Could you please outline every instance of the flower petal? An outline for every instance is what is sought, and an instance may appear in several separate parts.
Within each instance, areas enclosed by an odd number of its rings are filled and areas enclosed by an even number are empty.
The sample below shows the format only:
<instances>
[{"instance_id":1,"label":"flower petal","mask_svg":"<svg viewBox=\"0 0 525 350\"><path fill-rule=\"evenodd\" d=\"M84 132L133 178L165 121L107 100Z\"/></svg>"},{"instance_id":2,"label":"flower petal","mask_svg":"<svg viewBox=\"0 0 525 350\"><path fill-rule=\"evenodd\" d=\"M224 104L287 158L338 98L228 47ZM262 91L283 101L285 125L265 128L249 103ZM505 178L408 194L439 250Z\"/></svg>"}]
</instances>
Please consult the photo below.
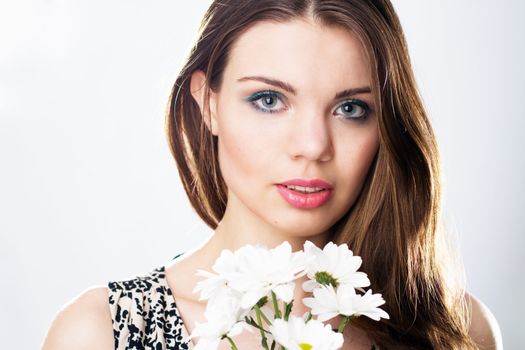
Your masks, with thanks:
<instances>
[{"instance_id":1,"label":"flower petal","mask_svg":"<svg viewBox=\"0 0 525 350\"><path fill-rule=\"evenodd\" d=\"M290 303L293 298L294 288L295 284L293 282L283 285L279 285L273 289L273 290L278 298L282 300L286 303Z\"/></svg>"}]
</instances>

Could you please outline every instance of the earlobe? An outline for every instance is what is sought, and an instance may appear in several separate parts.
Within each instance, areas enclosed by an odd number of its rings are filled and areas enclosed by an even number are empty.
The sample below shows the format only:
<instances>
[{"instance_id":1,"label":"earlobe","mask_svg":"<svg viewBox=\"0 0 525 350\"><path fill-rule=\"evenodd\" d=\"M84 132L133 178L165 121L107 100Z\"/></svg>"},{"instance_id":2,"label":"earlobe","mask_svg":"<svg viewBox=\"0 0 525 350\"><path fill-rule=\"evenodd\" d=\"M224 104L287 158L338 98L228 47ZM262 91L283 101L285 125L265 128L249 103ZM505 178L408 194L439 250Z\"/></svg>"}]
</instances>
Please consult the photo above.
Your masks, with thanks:
<instances>
[{"instance_id":1,"label":"earlobe","mask_svg":"<svg viewBox=\"0 0 525 350\"><path fill-rule=\"evenodd\" d=\"M216 94L210 88L209 97L209 114L206 108L205 100L206 98L205 94L206 88L206 75L202 70L198 70L193 72L191 78L190 87L191 93L193 97L198 104L205 124L212 134L217 136L218 134L216 115Z\"/></svg>"}]
</instances>

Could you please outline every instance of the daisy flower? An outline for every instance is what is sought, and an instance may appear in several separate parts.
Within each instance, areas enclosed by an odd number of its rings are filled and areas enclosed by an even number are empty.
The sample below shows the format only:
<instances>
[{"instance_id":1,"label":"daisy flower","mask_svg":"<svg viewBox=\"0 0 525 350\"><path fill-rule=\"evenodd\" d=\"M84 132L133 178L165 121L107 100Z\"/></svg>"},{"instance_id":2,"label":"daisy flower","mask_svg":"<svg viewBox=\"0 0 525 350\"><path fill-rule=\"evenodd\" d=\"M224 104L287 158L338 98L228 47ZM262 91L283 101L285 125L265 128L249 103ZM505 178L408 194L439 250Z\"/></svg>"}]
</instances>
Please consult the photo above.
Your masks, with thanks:
<instances>
[{"instance_id":1,"label":"daisy flower","mask_svg":"<svg viewBox=\"0 0 525 350\"><path fill-rule=\"evenodd\" d=\"M194 293L200 292L200 296L199 300L205 300L209 299L216 293L228 289L227 283L237 271L237 266L234 253L229 250L225 249L221 253L212 267L213 273L199 269L196 274L205 278L204 280L197 282L196 286L193 290Z\"/></svg>"},{"instance_id":2,"label":"daisy flower","mask_svg":"<svg viewBox=\"0 0 525 350\"><path fill-rule=\"evenodd\" d=\"M251 327L244 321L244 317L248 314L248 310L245 310L240 307L240 295L233 291L221 290L208 303L205 313L205 317L207 322L203 323L195 322L196 326L189 337L189 339L200 337L194 349L197 350L214 350L218 347L220 340L226 337L232 337L239 334L245 329L252 331Z\"/></svg>"},{"instance_id":3,"label":"daisy flower","mask_svg":"<svg viewBox=\"0 0 525 350\"><path fill-rule=\"evenodd\" d=\"M372 294L370 289L363 295L356 294L355 290L351 285L343 284L336 288L331 285L315 288L313 292L313 298L304 298L303 303L312 309L311 314L318 315L317 320L324 322L340 314L346 316L358 316L363 315L377 321L381 318L389 319L389 315L383 310L377 307L385 303L380 294Z\"/></svg>"},{"instance_id":4,"label":"daisy flower","mask_svg":"<svg viewBox=\"0 0 525 350\"><path fill-rule=\"evenodd\" d=\"M369 286L370 282L365 272L357 272L362 263L361 257L352 255L353 253L346 244L337 245L332 242L328 242L322 250L309 241L304 242L304 250L307 261L306 270L309 280L303 283L303 289L308 292L312 292L316 287L330 285L337 287L341 284L349 284L356 288Z\"/></svg>"},{"instance_id":5,"label":"daisy flower","mask_svg":"<svg viewBox=\"0 0 525 350\"><path fill-rule=\"evenodd\" d=\"M227 282L228 286L235 290L243 293L241 301L241 307L249 309L259 301L262 297L267 296L273 291L279 299L288 304L292 299L295 285L293 281L305 274L305 257L303 252L292 253L291 245L286 241L275 248L269 249L259 246L246 245L235 252L236 264L236 271Z\"/></svg>"},{"instance_id":6,"label":"daisy flower","mask_svg":"<svg viewBox=\"0 0 525 350\"><path fill-rule=\"evenodd\" d=\"M343 335L332 330L330 325L324 325L323 323L313 319L305 323L303 318L291 315L288 321L281 319L275 319L272 325L269 329L277 343L283 346L288 350L333 350L340 349L343 344Z\"/></svg>"}]
</instances>

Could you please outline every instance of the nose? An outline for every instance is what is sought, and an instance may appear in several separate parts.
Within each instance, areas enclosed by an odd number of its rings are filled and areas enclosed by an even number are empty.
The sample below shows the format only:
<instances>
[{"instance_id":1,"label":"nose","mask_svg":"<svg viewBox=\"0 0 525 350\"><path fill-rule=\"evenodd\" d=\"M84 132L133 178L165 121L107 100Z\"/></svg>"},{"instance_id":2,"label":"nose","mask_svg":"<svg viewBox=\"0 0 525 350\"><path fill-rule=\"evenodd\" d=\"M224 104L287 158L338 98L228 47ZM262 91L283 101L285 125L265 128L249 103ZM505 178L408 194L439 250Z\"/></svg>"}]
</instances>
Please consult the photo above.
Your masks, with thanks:
<instances>
[{"instance_id":1,"label":"nose","mask_svg":"<svg viewBox=\"0 0 525 350\"><path fill-rule=\"evenodd\" d=\"M325 118L323 114L319 112L313 113L310 110L310 113L303 113L296 115L290 119L288 134L289 143L288 147L290 155L293 159L304 158L311 161L329 161L333 156L333 148L332 137L328 118Z\"/></svg>"}]
</instances>

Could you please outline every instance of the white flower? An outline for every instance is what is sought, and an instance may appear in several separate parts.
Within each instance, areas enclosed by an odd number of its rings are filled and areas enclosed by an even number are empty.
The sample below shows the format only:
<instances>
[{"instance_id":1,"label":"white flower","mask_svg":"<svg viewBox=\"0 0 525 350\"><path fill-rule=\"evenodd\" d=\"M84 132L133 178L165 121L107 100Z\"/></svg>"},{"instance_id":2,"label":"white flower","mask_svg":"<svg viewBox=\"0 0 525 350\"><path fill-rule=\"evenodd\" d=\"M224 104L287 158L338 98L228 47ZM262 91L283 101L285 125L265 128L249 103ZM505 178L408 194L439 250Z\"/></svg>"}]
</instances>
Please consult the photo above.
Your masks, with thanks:
<instances>
[{"instance_id":1,"label":"white flower","mask_svg":"<svg viewBox=\"0 0 525 350\"><path fill-rule=\"evenodd\" d=\"M369 286L370 282L365 272L357 272L362 263L362 259L358 256L354 256L352 251L348 248L347 244L342 244L338 246L332 242L328 242L322 250L309 241L305 241L304 246L304 251L308 261L306 269L309 280L303 283L303 289L308 292L313 291L318 286L331 284L335 287L341 284L349 284L356 288Z\"/></svg>"},{"instance_id":2,"label":"white flower","mask_svg":"<svg viewBox=\"0 0 525 350\"><path fill-rule=\"evenodd\" d=\"M235 291L224 289L216 293L208 302L205 314L207 322L203 323L196 322L196 326L192 332L189 338L199 337L199 340L194 350L216 350L221 339L225 336L232 337L241 333L243 329L252 330L246 322L244 322L244 318L249 312L240 307L240 296Z\"/></svg>"},{"instance_id":3,"label":"white flower","mask_svg":"<svg viewBox=\"0 0 525 350\"><path fill-rule=\"evenodd\" d=\"M221 253L215 262L211 269L217 273L216 274L203 270L198 270L196 274L206 278L205 280L199 281L193 291L194 293L201 292L199 300L206 300L222 289L227 289L227 282L237 270L237 266L234 253L229 250L225 249Z\"/></svg>"},{"instance_id":4,"label":"white flower","mask_svg":"<svg viewBox=\"0 0 525 350\"><path fill-rule=\"evenodd\" d=\"M343 344L343 334L332 331L331 325L326 325L316 320L311 320L306 323L301 317L290 315L289 321L285 321L282 319L275 319L273 325L269 329L276 341L288 350L333 350L341 348Z\"/></svg>"},{"instance_id":5,"label":"white flower","mask_svg":"<svg viewBox=\"0 0 525 350\"><path fill-rule=\"evenodd\" d=\"M305 274L304 267L305 257L303 251L299 252L293 253L289 243L285 241L274 249L268 249L264 247L248 245L244 246L235 252L236 266L236 272L230 275L227 284L233 289L243 293L241 301L241 307L250 309L261 298L270 294L270 290L274 292L278 298L288 303L292 300L295 285L293 281Z\"/></svg>"},{"instance_id":6,"label":"white flower","mask_svg":"<svg viewBox=\"0 0 525 350\"><path fill-rule=\"evenodd\" d=\"M317 319L324 322L340 314L347 316L354 316L365 315L377 321L381 318L389 319L389 315L383 310L377 307L385 303L380 294L372 294L370 289L363 295L356 294L355 290L351 285L343 284L336 288L330 285L315 288L313 292L314 298L304 298L303 303L312 309L312 315L318 315Z\"/></svg>"}]
</instances>

